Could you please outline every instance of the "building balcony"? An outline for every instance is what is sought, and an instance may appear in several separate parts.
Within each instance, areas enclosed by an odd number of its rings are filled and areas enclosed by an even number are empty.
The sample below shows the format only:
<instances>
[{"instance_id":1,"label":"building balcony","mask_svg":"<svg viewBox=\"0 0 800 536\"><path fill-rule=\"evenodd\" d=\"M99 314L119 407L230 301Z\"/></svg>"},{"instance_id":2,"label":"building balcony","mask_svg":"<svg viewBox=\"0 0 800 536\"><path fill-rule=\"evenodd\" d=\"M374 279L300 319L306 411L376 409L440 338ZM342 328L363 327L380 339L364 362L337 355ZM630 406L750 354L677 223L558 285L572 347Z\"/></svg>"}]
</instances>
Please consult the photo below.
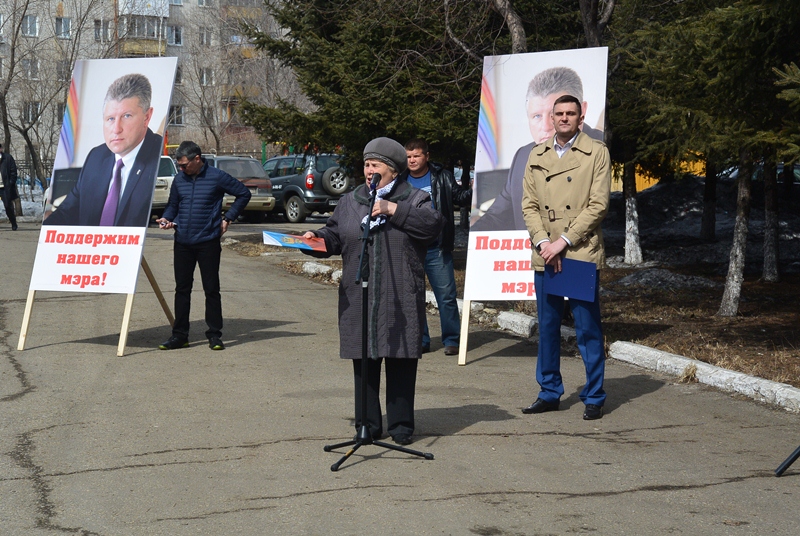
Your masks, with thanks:
<instances>
[{"instance_id":1,"label":"building balcony","mask_svg":"<svg viewBox=\"0 0 800 536\"><path fill-rule=\"evenodd\" d=\"M126 57L131 57L144 56L148 57L157 56L166 56L166 40L160 40L140 38L125 38L120 41L120 55Z\"/></svg>"}]
</instances>

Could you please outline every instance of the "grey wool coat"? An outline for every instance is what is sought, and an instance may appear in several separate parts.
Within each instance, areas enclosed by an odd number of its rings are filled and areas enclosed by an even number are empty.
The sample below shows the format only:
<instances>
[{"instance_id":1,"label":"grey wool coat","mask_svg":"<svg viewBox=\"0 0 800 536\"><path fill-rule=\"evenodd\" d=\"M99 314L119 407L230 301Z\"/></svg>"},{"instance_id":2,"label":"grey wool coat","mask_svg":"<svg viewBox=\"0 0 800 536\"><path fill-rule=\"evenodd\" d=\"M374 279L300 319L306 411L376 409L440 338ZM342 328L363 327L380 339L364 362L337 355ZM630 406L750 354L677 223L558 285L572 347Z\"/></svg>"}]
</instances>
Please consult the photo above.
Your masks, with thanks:
<instances>
[{"instance_id":1,"label":"grey wool coat","mask_svg":"<svg viewBox=\"0 0 800 536\"><path fill-rule=\"evenodd\" d=\"M425 313L425 288L424 261L428 244L432 243L440 234L444 221L440 213L432 208L429 194L414 188L405 181L404 173L398 179L390 194L382 199L398 204L395 213L382 225L372 231L373 243L368 247L369 261L368 294L368 356L372 358L421 358L422 324ZM343 197L324 228L318 230L314 233L325 240L328 255L342 255L343 271L339 288L339 304L340 358L360 359L362 355L362 340L361 331L362 286L356 282L363 232L361 224L369 209L369 192L362 184L353 192Z\"/></svg>"}]
</instances>

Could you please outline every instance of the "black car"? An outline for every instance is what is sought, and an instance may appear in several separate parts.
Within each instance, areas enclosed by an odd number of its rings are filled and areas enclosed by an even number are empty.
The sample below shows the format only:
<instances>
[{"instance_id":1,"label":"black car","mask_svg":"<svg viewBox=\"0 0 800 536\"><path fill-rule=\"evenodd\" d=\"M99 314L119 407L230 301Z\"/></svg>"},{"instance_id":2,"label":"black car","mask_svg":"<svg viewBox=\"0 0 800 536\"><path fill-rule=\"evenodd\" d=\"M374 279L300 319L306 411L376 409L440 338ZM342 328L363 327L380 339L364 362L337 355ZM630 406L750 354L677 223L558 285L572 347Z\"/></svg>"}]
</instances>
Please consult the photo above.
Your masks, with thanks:
<instances>
[{"instance_id":1,"label":"black car","mask_svg":"<svg viewBox=\"0 0 800 536\"><path fill-rule=\"evenodd\" d=\"M292 223L299 223L304 221L308 215L314 212L327 213L334 210L341 196L354 188L353 181L347 171L340 163L342 156L337 154L309 154L272 157L264 163L264 168L272 183L272 195L276 198L275 211L283 212L286 220Z\"/></svg>"}]
</instances>

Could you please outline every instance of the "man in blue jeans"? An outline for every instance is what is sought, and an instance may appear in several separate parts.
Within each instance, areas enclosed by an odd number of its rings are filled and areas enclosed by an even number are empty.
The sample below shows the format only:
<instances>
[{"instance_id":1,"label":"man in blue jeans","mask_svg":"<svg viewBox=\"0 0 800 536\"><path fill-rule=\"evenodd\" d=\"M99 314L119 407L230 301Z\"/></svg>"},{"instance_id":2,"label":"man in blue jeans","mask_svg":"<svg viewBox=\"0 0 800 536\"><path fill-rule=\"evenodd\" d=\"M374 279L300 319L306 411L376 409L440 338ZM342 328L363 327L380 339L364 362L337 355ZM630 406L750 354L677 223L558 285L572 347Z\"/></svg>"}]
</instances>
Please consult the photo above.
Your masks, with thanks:
<instances>
[{"instance_id":1,"label":"man in blue jeans","mask_svg":"<svg viewBox=\"0 0 800 536\"><path fill-rule=\"evenodd\" d=\"M221 249L221 236L226 232L231 221L236 219L252 197L249 189L229 174L208 165L201 155L201 148L195 142L183 141L174 155L180 172L174 177L167 206L161 219L156 220L163 229L175 228L174 251L174 271L176 283L175 302L175 320L171 337L158 346L162 351L188 347L190 306L195 267L199 265L205 297L205 318L207 325L206 335L211 350L224 350L224 345L221 339L223 323L220 290L219 272ZM226 193L235 196L235 201L226 213L222 215L222 201Z\"/></svg>"},{"instance_id":2,"label":"man in blue jeans","mask_svg":"<svg viewBox=\"0 0 800 536\"><path fill-rule=\"evenodd\" d=\"M428 143L421 139L412 139L405 144L409 172L408 181L412 186L430 193L434 208L444 216L445 224L438 240L429 246L425 262L425 272L436 299L441 321L442 339L445 355L457 355L459 351L460 319L457 302L452 253L454 246L455 231L454 218L454 205L467 206L471 203L472 189L462 187L456 182L452 173L436 163L429 161ZM423 353L430 351L430 336L426 320L423 333Z\"/></svg>"}]
</instances>

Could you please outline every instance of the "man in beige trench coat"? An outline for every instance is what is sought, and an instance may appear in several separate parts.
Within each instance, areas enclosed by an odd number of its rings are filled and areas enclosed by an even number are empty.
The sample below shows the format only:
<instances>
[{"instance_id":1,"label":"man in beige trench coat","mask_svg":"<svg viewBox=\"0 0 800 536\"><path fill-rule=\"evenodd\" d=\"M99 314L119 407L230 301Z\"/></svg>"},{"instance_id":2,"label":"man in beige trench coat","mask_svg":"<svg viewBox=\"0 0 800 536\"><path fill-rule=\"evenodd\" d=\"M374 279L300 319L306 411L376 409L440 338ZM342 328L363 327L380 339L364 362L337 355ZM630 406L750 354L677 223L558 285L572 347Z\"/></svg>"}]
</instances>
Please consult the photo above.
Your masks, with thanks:
<instances>
[{"instance_id":1,"label":"man in beige trench coat","mask_svg":"<svg viewBox=\"0 0 800 536\"><path fill-rule=\"evenodd\" d=\"M581 103L576 97L565 95L556 99L551 116L557 133L552 139L533 148L526 165L523 188L522 211L534 250L532 257L540 334L536 376L541 390L535 402L523 410L527 415L557 410L564 391L560 368L560 329L564 308L564 298L546 293L544 286L544 270L546 263L559 273L563 257L596 263L598 269L605 264L604 246L600 224L607 214L610 194L611 164L608 150L604 143L593 139L580 131L583 118ZM594 301L570 299L569 304L574 317L578 344L585 365L587 381L579 395L585 406L583 418L589 420L602 418L606 395L603 389L605 356L599 304L599 284L595 284Z\"/></svg>"}]
</instances>

